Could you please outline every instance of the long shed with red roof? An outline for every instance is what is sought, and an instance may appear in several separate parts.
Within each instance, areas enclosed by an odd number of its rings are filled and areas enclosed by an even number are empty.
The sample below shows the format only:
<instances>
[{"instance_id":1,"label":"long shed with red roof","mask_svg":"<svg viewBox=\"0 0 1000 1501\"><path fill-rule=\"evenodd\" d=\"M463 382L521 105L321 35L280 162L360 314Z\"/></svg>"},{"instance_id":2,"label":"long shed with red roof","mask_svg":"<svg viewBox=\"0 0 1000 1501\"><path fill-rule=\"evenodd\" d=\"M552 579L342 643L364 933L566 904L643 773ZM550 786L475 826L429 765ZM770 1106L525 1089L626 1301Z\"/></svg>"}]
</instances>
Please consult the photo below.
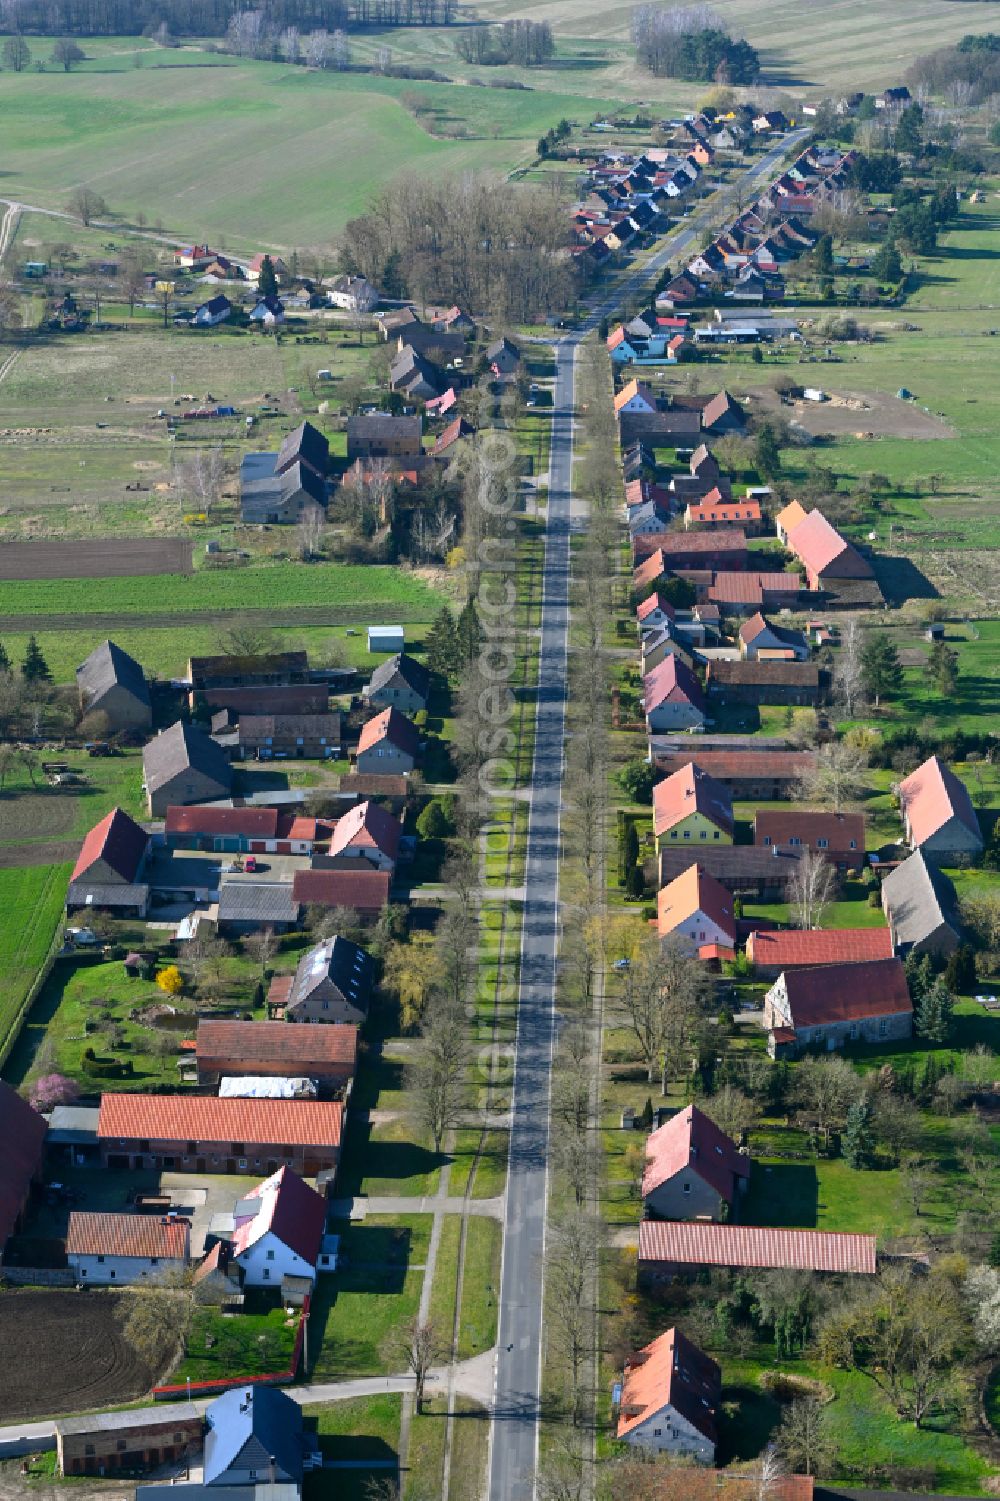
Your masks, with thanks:
<instances>
[{"instance_id":1,"label":"long shed with red roof","mask_svg":"<svg viewBox=\"0 0 1000 1501\"><path fill-rule=\"evenodd\" d=\"M729 1223L645 1221L640 1226L638 1262L640 1276L659 1277L708 1268L798 1270L831 1274L873 1275L876 1269L876 1236L867 1234L829 1232L804 1229L780 1229Z\"/></svg>"},{"instance_id":2,"label":"long shed with red roof","mask_svg":"<svg viewBox=\"0 0 1000 1501\"><path fill-rule=\"evenodd\" d=\"M307 1178L336 1168L340 1153L343 1112L341 1103L199 1096L107 1093L102 1096L96 1137L106 1166L116 1169L230 1173L274 1172L282 1165L294 1167Z\"/></svg>"}]
</instances>

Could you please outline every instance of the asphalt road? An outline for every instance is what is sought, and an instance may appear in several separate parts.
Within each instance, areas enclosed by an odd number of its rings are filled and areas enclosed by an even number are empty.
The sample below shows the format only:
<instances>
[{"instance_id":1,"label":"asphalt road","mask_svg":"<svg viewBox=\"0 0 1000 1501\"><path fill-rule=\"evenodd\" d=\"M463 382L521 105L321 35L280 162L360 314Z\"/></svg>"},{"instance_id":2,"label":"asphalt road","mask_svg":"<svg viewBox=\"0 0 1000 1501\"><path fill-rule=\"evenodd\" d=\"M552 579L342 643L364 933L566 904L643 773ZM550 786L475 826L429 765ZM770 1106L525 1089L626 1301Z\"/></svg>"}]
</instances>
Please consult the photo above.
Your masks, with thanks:
<instances>
[{"instance_id":1,"label":"asphalt road","mask_svg":"<svg viewBox=\"0 0 1000 1501\"><path fill-rule=\"evenodd\" d=\"M576 352L581 339L617 307L654 283L667 263L685 252L711 222L711 210L703 210L677 231L637 273L592 309L585 325L557 342L541 619L537 724L531 784L509 1166L505 1208L495 1400L491 1427L489 1501L531 1501L535 1493L542 1367L543 1273L549 1149L550 1079L554 1037L556 968L560 934L558 863L562 803L569 611L569 586ZM748 189L770 174L786 152L809 132L801 129L785 137L743 177Z\"/></svg>"}]
</instances>

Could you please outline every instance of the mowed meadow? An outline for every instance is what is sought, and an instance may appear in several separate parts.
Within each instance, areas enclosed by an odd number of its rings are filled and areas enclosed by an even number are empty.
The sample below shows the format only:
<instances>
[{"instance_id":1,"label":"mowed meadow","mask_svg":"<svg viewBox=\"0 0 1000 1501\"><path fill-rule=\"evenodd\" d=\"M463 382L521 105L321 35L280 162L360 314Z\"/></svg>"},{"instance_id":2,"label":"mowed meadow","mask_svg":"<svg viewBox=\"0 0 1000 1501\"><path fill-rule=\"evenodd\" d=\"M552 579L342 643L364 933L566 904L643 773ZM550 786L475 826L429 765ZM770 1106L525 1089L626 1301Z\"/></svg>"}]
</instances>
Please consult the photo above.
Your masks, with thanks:
<instances>
[{"instance_id":1,"label":"mowed meadow","mask_svg":"<svg viewBox=\"0 0 1000 1501\"><path fill-rule=\"evenodd\" d=\"M140 213L177 236L207 236L229 248L297 246L330 242L349 218L363 211L379 186L415 171L443 175L471 170L506 172L534 157L536 140L562 117L584 121L598 104L567 92L526 92L401 81L359 73L318 73L297 67L232 59L195 49L152 49L141 39L122 38L115 45L86 42L89 59L70 73L0 72L0 132L4 145L2 195L48 209L63 210L74 187L84 183L105 198L116 216L133 219ZM420 123L401 100L418 97L429 111ZM30 38L36 57L48 57L50 41Z\"/></svg>"}]
</instances>

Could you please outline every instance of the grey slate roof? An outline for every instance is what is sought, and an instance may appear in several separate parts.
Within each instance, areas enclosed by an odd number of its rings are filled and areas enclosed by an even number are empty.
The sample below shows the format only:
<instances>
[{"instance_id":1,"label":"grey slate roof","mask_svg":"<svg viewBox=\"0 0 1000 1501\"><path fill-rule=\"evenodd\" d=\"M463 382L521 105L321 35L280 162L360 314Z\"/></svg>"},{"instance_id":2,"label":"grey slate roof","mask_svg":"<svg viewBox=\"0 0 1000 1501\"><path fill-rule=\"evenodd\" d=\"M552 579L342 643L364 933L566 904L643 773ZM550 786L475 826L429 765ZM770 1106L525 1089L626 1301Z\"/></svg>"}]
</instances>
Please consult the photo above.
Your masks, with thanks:
<instances>
[{"instance_id":1,"label":"grey slate roof","mask_svg":"<svg viewBox=\"0 0 1000 1501\"><path fill-rule=\"evenodd\" d=\"M288 998L289 1007L308 1000L312 993L327 981L333 984L346 1001L362 1010L367 1008L371 986L372 962L369 955L357 945L335 934L305 953L297 966Z\"/></svg>"},{"instance_id":2,"label":"grey slate roof","mask_svg":"<svg viewBox=\"0 0 1000 1501\"><path fill-rule=\"evenodd\" d=\"M384 412L354 414L348 418L348 449L350 453L356 446L382 445L405 439L409 442L419 444L422 431L422 419L418 416L399 416Z\"/></svg>"},{"instance_id":3,"label":"grey slate roof","mask_svg":"<svg viewBox=\"0 0 1000 1501\"><path fill-rule=\"evenodd\" d=\"M262 926L270 924L290 924L297 921L300 905L293 899L291 882L254 882L243 880L228 881L224 878L220 884L218 902L218 918L220 922L254 922Z\"/></svg>"},{"instance_id":4,"label":"grey slate roof","mask_svg":"<svg viewBox=\"0 0 1000 1501\"><path fill-rule=\"evenodd\" d=\"M276 1388L264 1386L248 1387L239 1387L224 1394L208 1407L206 1417L209 1428L205 1443L204 1462L204 1480L207 1485L226 1484L229 1471L256 1470L260 1483L269 1480L272 1460L276 1482L302 1481L302 1409L294 1400Z\"/></svg>"},{"instance_id":5,"label":"grey slate roof","mask_svg":"<svg viewBox=\"0 0 1000 1501\"><path fill-rule=\"evenodd\" d=\"M66 905L75 907L92 906L98 908L121 908L144 907L149 899L149 884L94 884L84 879L70 883L67 892Z\"/></svg>"},{"instance_id":6,"label":"grey slate roof","mask_svg":"<svg viewBox=\"0 0 1000 1501\"><path fill-rule=\"evenodd\" d=\"M949 878L927 859L921 850L917 850L887 875L882 884L885 902L888 908L897 945L903 947L918 943L932 933L943 923L947 923L958 934L961 930L955 889Z\"/></svg>"},{"instance_id":7,"label":"grey slate roof","mask_svg":"<svg viewBox=\"0 0 1000 1501\"><path fill-rule=\"evenodd\" d=\"M154 792L190 767L217 782L221 789L228 791L232 784L232 769L227 757L211 739L197 727L179 720L168 729L163 731L147 744L143 753L144 774L147 790Z\"/></svg>"},{"instance_id":8,"label":"grey slate roof","mask_svg":"<svg viewBox=\"0 0 1000 1501\"><path fill-rule=\"evenodd\" d=\"M389 683L398 672L413 692L426 699L429 693L430 675L427 668L406 653L400 653L388 659L377 667L372 674L369 684L369 693L376 692Z\"/></svg>"},{"instance_id":9,"label":"grey slate roof","mask_svg":"<svg viewBox=\"0 0 1000 1501\"><path fill-rule=\"evenodd\" d=\"M283 473L294 464L303 463L321 475L326 475L330 447L327 438L308 421L304 421L283 439L275 466L278 473Z\"/></svg>"},{"instance_id":10,"label":"grey slate roof","mask_svg":"<svg viewBox=\"0 0 1000 1501\"><path fill-rule=\"evenodd\" d=\"M137 661L110 640L106 640L91 653L76 672L76 679L83 699L89 703L100 697L111 688L117 686L123 687L146 706L150 706L150 696L143 669Z\"/></svg>"},{"instance_id":11,"label":"grey slate roof","mask_svg":"<svg viewBox=\"0 0 1000 1501\"><path fill-rule=\"evenodd\" d=\"M54 1425L55 1431L64 1436L104 1432L126 1433L133 1429L144 1429L150 1425L150 1412L148 1408L127 1411L96 1413L80 1417L66 1417L58 1419ZM163 1409L166 1419L174 1418L182 1422L194 1421L200 1416L194 1402L183 1402L172 1403Z\"/></svg>"}]
</instances>

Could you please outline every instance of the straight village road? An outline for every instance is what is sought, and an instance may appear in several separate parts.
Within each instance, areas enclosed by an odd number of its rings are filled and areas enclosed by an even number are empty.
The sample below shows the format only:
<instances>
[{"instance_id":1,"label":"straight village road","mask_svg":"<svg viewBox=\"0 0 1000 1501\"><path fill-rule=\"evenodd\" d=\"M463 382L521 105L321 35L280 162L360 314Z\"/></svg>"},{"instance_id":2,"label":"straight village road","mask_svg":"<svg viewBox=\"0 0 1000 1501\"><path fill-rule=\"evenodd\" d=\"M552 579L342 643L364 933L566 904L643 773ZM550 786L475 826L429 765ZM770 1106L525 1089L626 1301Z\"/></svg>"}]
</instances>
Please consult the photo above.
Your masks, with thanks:
<instances>
[{"instance_id":1,"label":"straight village road","mask_svg":"<svg viewBox=\"0 0 1000 1501\"><path fill-rule=\"evenodd\" d=\"M570 548L575 450L575 361L580 342L605 317L646 288L650 293L663 268L711 224L711 208L694 215L632 276L591 309L583 326L555 343L556 363L544 556L535 745L531 779L508 1177L505 1201L495 1399L491 1423L489 1501L532 1501L536 1490L543 1358L544 1256L548 1185L551 1070L556 1027L555 994L560 931L559 855L563 784L569 624ZM789 133L741 178L741 187L750 189L771 173L784 155L809 135L805 128Z\"/></svg>"}]
</instances>

